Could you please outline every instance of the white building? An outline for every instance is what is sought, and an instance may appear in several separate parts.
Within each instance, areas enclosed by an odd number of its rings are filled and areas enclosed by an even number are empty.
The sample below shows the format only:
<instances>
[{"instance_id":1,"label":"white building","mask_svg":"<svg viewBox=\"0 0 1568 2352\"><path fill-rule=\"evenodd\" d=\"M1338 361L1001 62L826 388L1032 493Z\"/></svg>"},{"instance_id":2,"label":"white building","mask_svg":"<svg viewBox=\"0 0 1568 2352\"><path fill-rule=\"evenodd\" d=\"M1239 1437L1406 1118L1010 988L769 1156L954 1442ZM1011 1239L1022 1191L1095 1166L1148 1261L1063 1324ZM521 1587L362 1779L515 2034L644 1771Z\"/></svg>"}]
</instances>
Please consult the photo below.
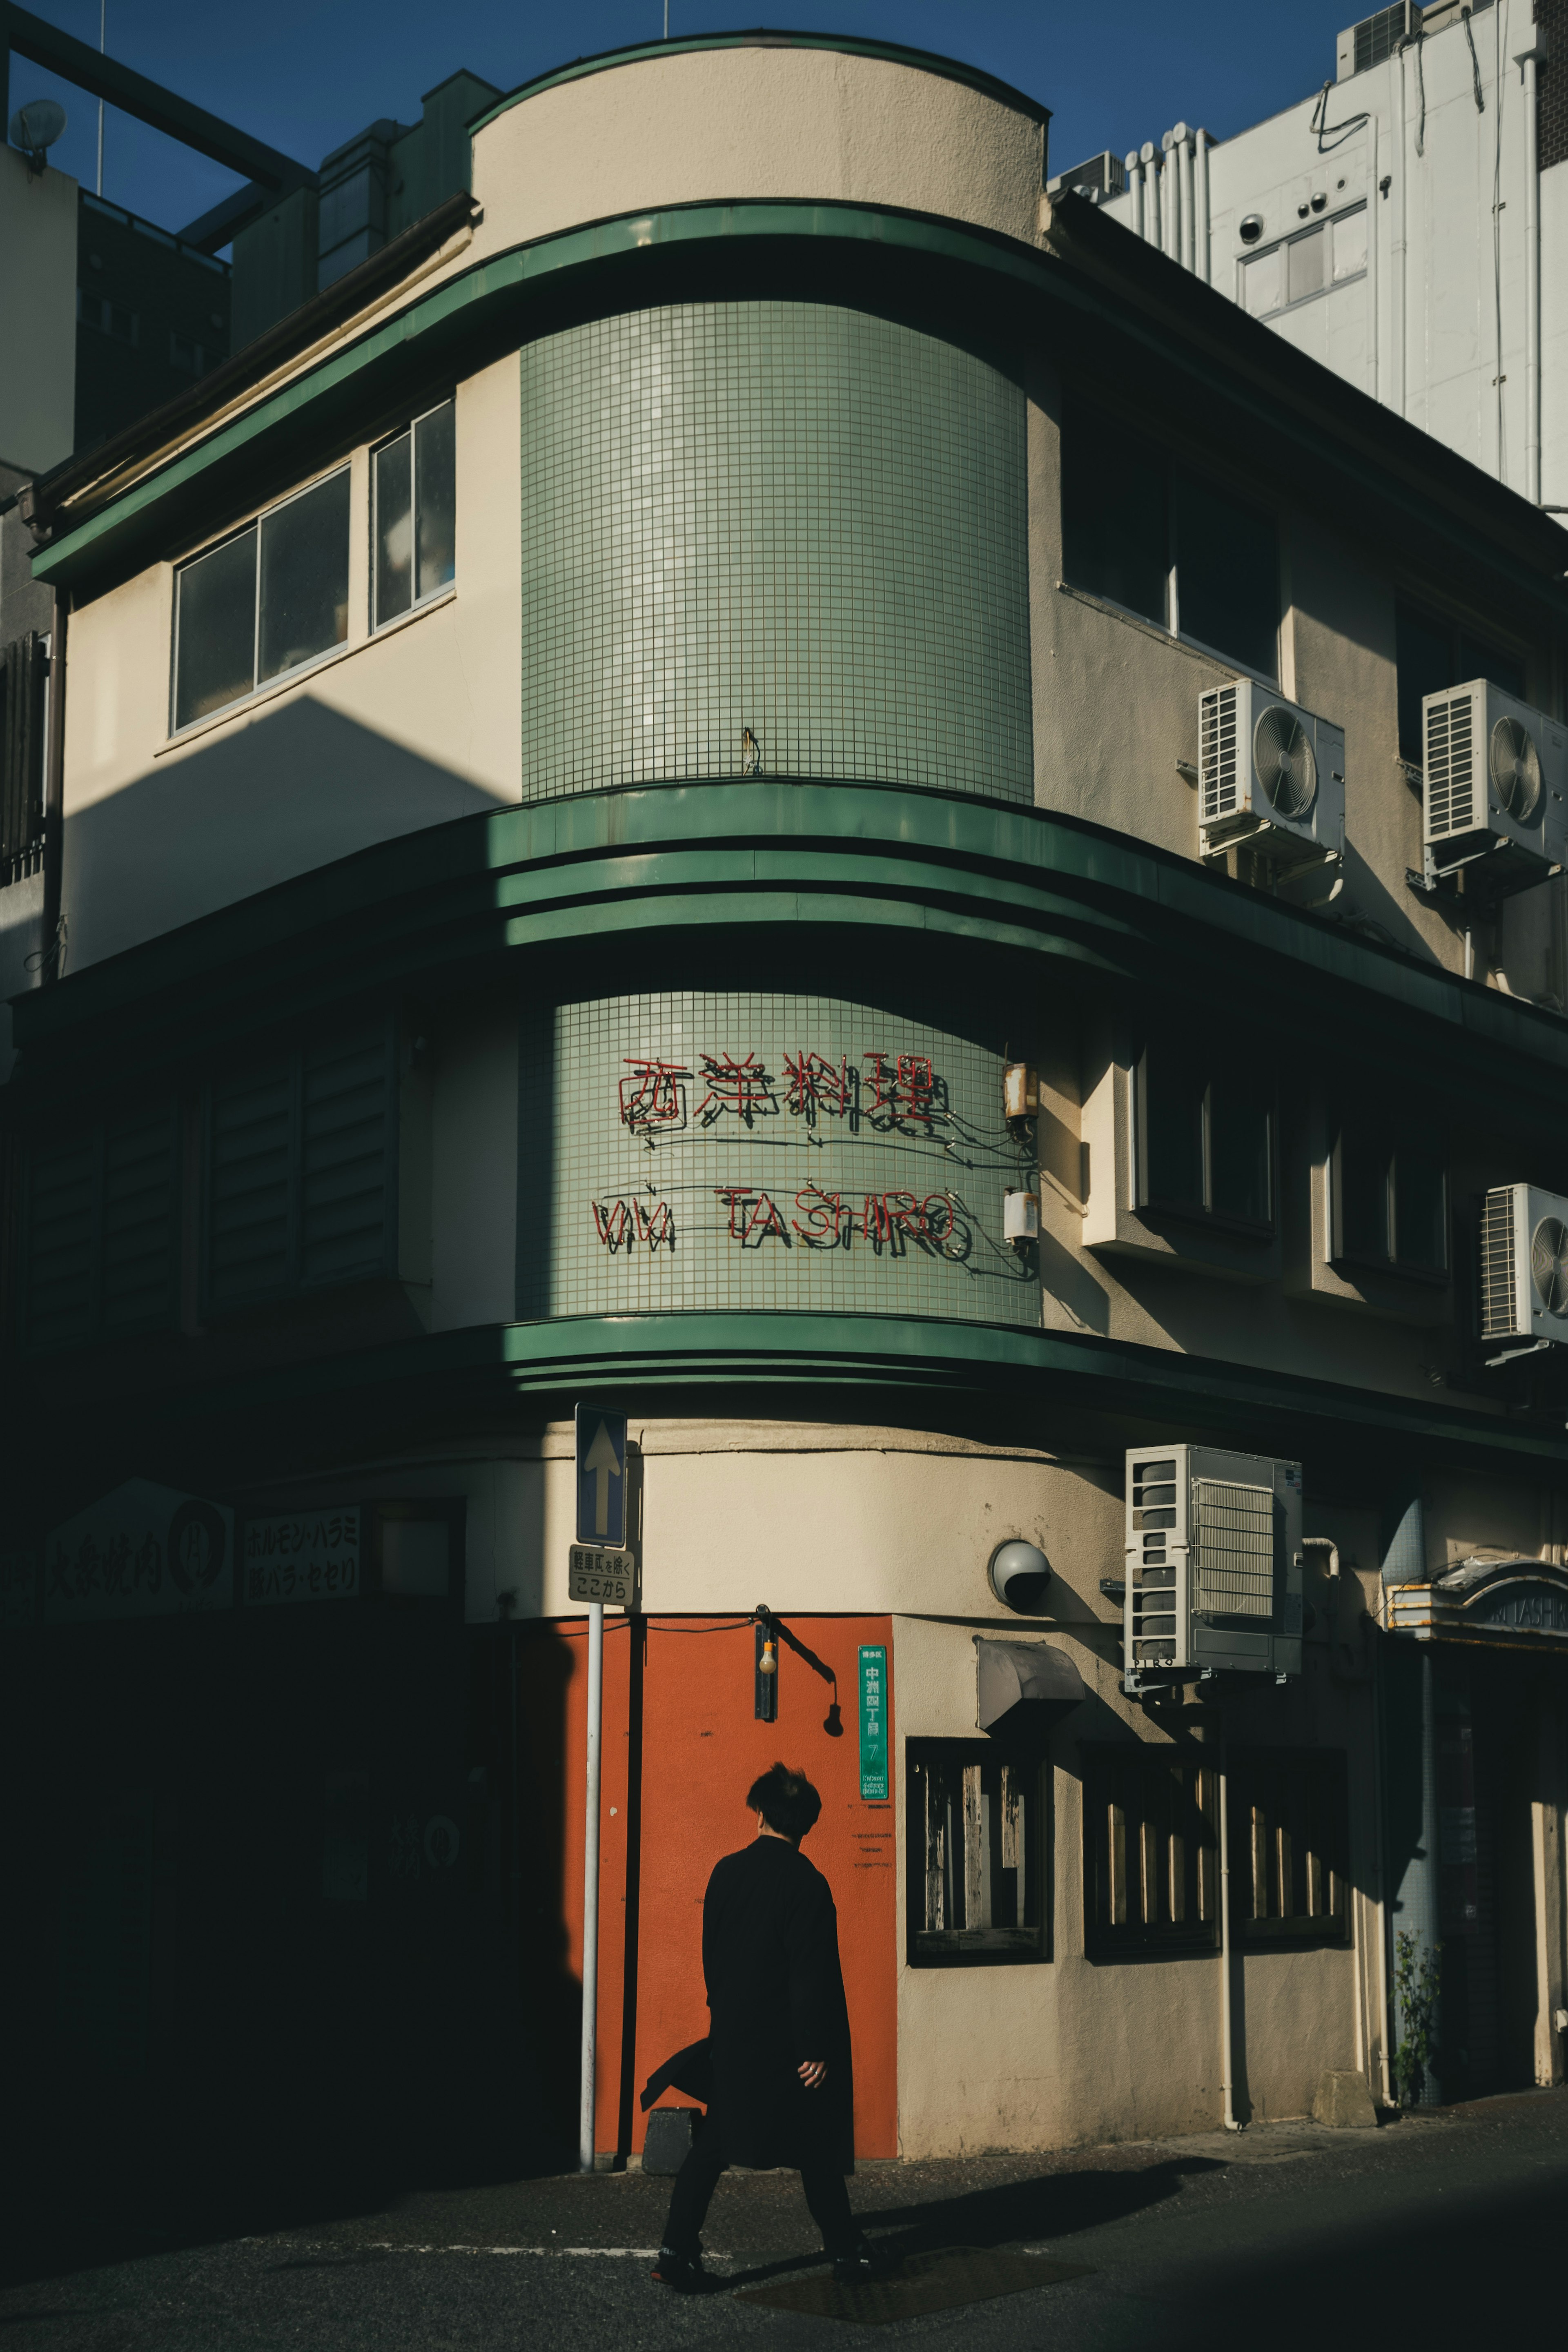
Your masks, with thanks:
<instances>
[{"instance_id":1,"label":"white building","mask_svg":"<svg viewBox=\"0 0 1568 2352\"><path fill-rule=\"evenodd\" d=\"M1568 511L1568 6L1553 0L1479 0L1422 8L1408 0L1351 26L1338 39L1333 79L1269 119L1222 142L1184 122L1120 159L1108 154L1055 181L1095 194L1109 211L1308 353L1537 503Z\"/></svg>"}]
</instances>

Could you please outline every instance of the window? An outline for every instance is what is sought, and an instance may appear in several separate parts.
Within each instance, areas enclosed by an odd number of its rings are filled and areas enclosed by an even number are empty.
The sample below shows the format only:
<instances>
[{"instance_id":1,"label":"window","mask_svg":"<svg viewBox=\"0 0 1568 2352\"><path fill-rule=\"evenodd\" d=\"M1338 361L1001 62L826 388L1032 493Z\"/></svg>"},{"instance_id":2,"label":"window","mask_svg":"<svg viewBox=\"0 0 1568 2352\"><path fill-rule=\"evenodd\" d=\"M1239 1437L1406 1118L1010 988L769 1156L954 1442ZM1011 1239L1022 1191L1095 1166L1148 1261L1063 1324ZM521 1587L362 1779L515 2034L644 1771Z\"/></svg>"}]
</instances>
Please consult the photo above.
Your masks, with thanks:
<instances>
[{"instance_id":1,"label":"window","mask_svg":"<svg viewBox=\"0 0 1568 2352\"><path fill-rule=\"evenodd\" d=\"M1071 583L1205 646L1268 679L1277 675L1279 603L1277 535L1272 520L1173 463L1167 455L1080 399L1068 404L1062 438L1064 567Z\"/></svg>"},{"instance_id":2,"label":"window","mask_svg":"<svg viewBox=\"0 0 1568 2352\"><path fill-rule=\"evenodd\" d=\"M1331 1258L1428 1278L1442 1278L1448 1269L1447 1173L1441 1158L1415 1135L1392 1133L1378 1121L1357 1115L1342 1119L1332 1150L1330 1174Z\"/></svg>"},{"instance_id":3,"label":"window","mask_svg":"<svg viewBox=\"0 0 1568 2352\"><path fill-rule=\"evenodd\" d=\"M1179 1954L1216 1948L1218 1937L1217 1780L1210 1757L1184 1748L1132 1742L1082 1748L1086 1951L1090 1958L1109 1958Z\"/></svg>"},{"instance_id":4,"label":"window","mask_svg":"<svg viewBox=\"0 0 1568 2352\"><path fill-rule=\"evenodd\" d=\"M39 1142L28 1154L25 1181L22 1334L24 1348L41 1352L89 1344L166 1327L175 1318L178 1234L177 1121L172 1102L151 1112L108 1123L68 1140Z\"/></svg>"},{"instance_id":5,"label":"window","mask_svg":"<svg viewBox=\"0 0 1568 2352\"><path fill-rule=\"evenodd\" d=\"M171 331L169 351L169 364L175 370L196 376L203 374L212 363L212 358L202 344Z\"/></svg>"},{"instance_id":6,"label":"window","mask_svg":"<svg viewBox=\"0 0 1568 2352\"><path fill-rule=\"evenodd\" d=\"M455 578L455 404L449 401L414 421L403 433L376 450L374 458L374 625L379 627L436 594Z\"/></svg>"},{"instance_id":7,"label":"window","mask_svg":"<svg viewBox=\"0 0 1568 2352\"><path fill-rule=\"evenodd\" d=\"M1135 1074L1139 1206L1265 1229L1272 1224L1272 1116L1268 1092L1258 1080L1160 1045L1147 1049Z\"/></svg>"},{"instance_id":8,"label":"window","mask_svg":"<svg viewBox=\"0 0 1568 2352\"><path fill-rule=\"evenodd\" d=\"M1231 1749L1227 1758L1232 1930L1237 1940L1245 1943L1342 1943L1349 1939L1347 1883L1349 1822L1346 1759L1342 1750Z\"/></svg>"},{"instance_id":9,"label":"window","mask_svg":"<svg viewBox=\"0 0 1568 2352\"><path fill-rule=\"evenodd\" d=\"M1399 756L1418 768L1425 764L1421 707L1425 697L1476 677L1485 677L1523 700L1527 690L1523 660L1475 635L1454 622L1425 613L1401 600L1396 606L1396 659Z\"/></svg>"},{"instance_id":10,"label":"window","mask_svg":"<svg viewBox=\"0 0 1568 2352\"><path fill-rule=\"evenodd\" d=\"M127 307L79 288L77 312L79 322L89 325L113 340L133 347L140 342L140 316Z\"/></svg>"},{"instance_id":11,"label":"window","mask_svg":"<svg viewBox=\"0 0 1568 2352\"><path fill-rule=\"evenodd\" d=\"M1292 236L1250 255L1241 263L1241 300L1251 316L1267 317L1363 275L1367 269L1368 224L1364 203L1314 224Z\"/></svg>"},{"instance_id":12,"label":"window","mask_svg":"<svg viewBox=\"0 0 1568 2352\"><path fill-rule=\"evenodd\" d=\"M301 1287L358 1280L395 1271L395 1135L394 1036L390 1023L351 1037L311 1046L264 1067L214 1083L205 1100L205 1299L212 1313L257 1302Z\"/></svg>"},{"instance_id":13,"label":"window","mask_svg":"<svg viewBox=\"0 0 1568 2352\"><path fill-rule=\"evenodd\" d=\"M345 466L258 519L243 531L183 567L176 580L174 729L178 730L230 705L344 642L347 634L350 473Z\"/></svg>"},{"instance_id":14,"label":"window","mask_svg":"<svg viewBox=\"0 0 1568 2352\"><path fill-rule=\"evenodd\" d=\"M45 744L48 667L44 639L30 632L0 648L0 886L37 869L44 830Z\"/></svg>"},{"instance_id":15,"label":"window","mask_svg":"<svg viewBox=\"0 0 1568 2352\"><path fill-rule=\"evenodd\" d=\"M1044 1827L1044 1766L1038 1759L1022 1760L984 1741L910 1741L907 1743L909 1959L911 1966L1037 1960L1047 1956L1047 1852Z\"/></svg>"}]
</instances>

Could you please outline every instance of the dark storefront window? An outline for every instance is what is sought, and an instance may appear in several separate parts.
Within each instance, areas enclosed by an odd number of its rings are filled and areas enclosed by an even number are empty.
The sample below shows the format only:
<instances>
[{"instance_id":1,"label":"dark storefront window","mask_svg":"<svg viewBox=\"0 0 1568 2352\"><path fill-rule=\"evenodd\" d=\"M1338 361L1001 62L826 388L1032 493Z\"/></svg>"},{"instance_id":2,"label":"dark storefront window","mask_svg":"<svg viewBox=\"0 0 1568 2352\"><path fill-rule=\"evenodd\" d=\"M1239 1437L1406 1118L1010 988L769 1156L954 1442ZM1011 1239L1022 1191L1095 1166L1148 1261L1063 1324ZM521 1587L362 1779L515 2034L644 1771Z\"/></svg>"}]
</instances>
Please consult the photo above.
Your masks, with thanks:
<instances>
[{"instance_id":1,"label":"dark storefront window","mask_svg":"<svg viewBox=\"0 0 1568 2352\"><path fill-rule=\"evenodd\" d=\"M1348 1850L1349 1833L1346 1759L1342 1750L1237 1749L1228 1755L1232 1932L1243 1942L1342 1943L1349 1937Z\"/></svg>"},{"instance_id":2,"label":"dark storefront window","mask_svg":"<svg viewBox=\"0 0 1568 2352\"><path fill-rule=\"evenodd\" d=\"M1417 1138L1393 1134L1363 1117L1342 1119L1333 1146L1331 1165L1331 1257L1335 1260L1430 1278L1445 1276L1448 1263L1447 1174L1440 1156Z\"/></svg>"},{"instance_id":3,"label":"dark storefront window","mask_svg":"<svg viewBox=\"0 0 1568 2352\"><path fill-rule=\"evenodd\" d=\"M1009 1758L989 1743L968 1741L911 1741L908 1744L909 1897L909 1958L911 1966L1037 1959L1047 1957L1047 1853L1044 1811L1045 1769L1037 1759Z\"/></svg>"},{"instance_id":4,"label":"dark storefront window","mask_svg":"<svg viewBox=\"0 0 1568 2352\"><path fill-rule=\"evenodd\" d=\"M1277 675L1279 608L1278 538L1273 520L1173 463L1169 455L1081 398L1068 404L1062 430L1063 568L1068 582L1205 646L1268 679Z\"/></svg>"},{"instance_id":5,"label":"dark storefront window","mask_svg":"<svg viewBox=\"0 0 1568 2352\"><path fill-rule=\"evenodd\" d=\"M1268 1090L1253 1077L1162 1045L1148 1049L1137 1070L1141 1151L1141 1196L1143 1206L1264 1228L1272 1223L1272 1118Z\"/></svg>"}]
</instances>

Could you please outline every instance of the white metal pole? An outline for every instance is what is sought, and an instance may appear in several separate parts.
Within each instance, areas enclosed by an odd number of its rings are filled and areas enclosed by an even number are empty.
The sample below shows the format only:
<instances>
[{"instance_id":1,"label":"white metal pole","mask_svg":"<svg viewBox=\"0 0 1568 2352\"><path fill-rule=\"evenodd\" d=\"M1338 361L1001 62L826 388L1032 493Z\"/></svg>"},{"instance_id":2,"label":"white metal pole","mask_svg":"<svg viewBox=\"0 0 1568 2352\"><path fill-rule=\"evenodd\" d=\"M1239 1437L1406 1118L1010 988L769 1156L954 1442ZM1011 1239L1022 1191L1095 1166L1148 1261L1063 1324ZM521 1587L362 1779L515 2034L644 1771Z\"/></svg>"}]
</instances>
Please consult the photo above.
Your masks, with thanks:
<instances>
[{"instance_id":1,"label":"white metal pole","mask_svg":"<svg viewBox=\"0 0 1568 2352\"><path fill-rule=\"evenodd\" d=\"M1221 2007L1223 2125L1227 2133L1242 2129L1234 2114L1234 2079L1228 1842L1227 1762L1226 1744L1222 1737L1219 1753L1219 1869L1221 1946Z\"/></svg>"},{"instance_id":2,"label":"white metal pole","mask_svg":"<svg viewBox=\"0 0 1568 2352\"><path fill-rule=\"evenodd\" d=\"M1129 187L1133 200L1132 226L1135 234L1142 238L1144 235L1144 192L1142 165L1136 151L1131 151L1124 157Z\"/></svg>"},{"instance_id":3,"label":"white metal pole","mask_svg":"<svg viewBox=\"0 0 1568 2352\"><path fill-rule=\"evenodd\" d=\"M97 175L96 193L101 199L103 187L104 122L105 116L104 102L100 97L98 107L97 142ZM106 11L107 0L100 0L100 56L105 53L106 40Z\"/></svg>"},{"instance_id":4,"label":"white metal pole","mask_svg":"<svg viewBox=\"0 0 1568 2352\"><path fill-rule=\"evenodd\" d=\"M1184 134L1180 146L1180 160L1183 185L1183 248L1180 258L1190 274L1200 274L1196 247L1195 197L1195 135L1184 126Z\"/></svg>"},{"instance_id":5,"label":"white metal pole","mask_svg":"<svg viewBox=\"0 0 1568 2352\"><path fill-rule=\"evenodd\" d=\"M587 1704L582 1987L583 1990L579 2163L580 2172L590 2173L595 2170L597 1968L598 1958L599 1874L604 1604L596 1602L587 1605Z\"/></svg>"},{"instance_id":6,"label":"white metal pole","mask_svg":"<svg viewBox=\"0 0 1568 2352\"><path fill-rule=\"evenodd\" d=\"M1162 223L1162 196L1159 158L1152 142L1145 142L1141 152L1146 176L1145 225L1145 238L1158 247L1163 246Z\"/></svg>"},{"instance_id":7,"label":"white metal pole","mask_svg":"<svg viewBox=\"0 0 1568 2352\"><path fill-rule=\"evenodd\" d=\"M1196 135L1197 146L1197 274L1205 284L1212 284L1212 233L1209 150L1213 142L1207 131L1200 129Z\"/></svg>"},{"instance_id":8,"label":"white metal pole","mask_svg":"<svg viewBox=\"0 0 1568 2352\"><path fill-rule=\"evenodd\" d=\"M1519 58L1523 72L1525 128L1524 162L1526 178L1524 213L1525 258L1526 355L1525 382L1526 422L1525 495L1536 505L1542 501L1542 412L1541 391L1542 352L1540 278L1540 195L1537 114L1538 51L1532 48Z\"/></svg>"}]
</instances>

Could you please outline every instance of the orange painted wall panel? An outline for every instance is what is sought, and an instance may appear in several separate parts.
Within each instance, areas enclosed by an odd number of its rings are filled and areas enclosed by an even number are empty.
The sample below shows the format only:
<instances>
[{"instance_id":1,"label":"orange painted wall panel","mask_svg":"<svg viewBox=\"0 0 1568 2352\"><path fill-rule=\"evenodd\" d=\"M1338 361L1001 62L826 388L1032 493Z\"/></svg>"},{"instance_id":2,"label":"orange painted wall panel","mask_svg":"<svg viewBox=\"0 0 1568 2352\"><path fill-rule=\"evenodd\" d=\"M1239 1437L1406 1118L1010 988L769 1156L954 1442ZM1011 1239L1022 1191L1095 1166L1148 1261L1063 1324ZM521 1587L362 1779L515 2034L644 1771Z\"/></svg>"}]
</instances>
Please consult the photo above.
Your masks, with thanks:
<instances>
[{"instance_id":1,"label":"orange painted wall panel","mask_svg":"<svg viewBox=\"0 0 1568 2352\"><path fill-rule=\"evenodd\" d=\"M859 1798L858 1647L876 1642L890 1647L888 1618L789 1618L786 1628L827 1672L826 1676L781 1643L778 1722L766 1725L753 1717L753 1628L726 1620L606 1621L605 1659L596 2147L640 2151L646 2126L636 2095L657 2063L708 2030L700 1960L701 1901L713 1864L755 1834L743 1798L751 1780L777 1759L805 1770L823 1795L823 1814L803 1850L829 1880L836 1903L855 2058L857 2153L867 2158L897 2154L894 1807ZM557 1716L566 1771L561 1797L560 1922L564 1966L580 1984L586 1675L583 1622L568 1620L553 1628L556 1657L570 1661ZM897 1753L889 1720L889 1757Z\"/></svg>"}]
</instances>

